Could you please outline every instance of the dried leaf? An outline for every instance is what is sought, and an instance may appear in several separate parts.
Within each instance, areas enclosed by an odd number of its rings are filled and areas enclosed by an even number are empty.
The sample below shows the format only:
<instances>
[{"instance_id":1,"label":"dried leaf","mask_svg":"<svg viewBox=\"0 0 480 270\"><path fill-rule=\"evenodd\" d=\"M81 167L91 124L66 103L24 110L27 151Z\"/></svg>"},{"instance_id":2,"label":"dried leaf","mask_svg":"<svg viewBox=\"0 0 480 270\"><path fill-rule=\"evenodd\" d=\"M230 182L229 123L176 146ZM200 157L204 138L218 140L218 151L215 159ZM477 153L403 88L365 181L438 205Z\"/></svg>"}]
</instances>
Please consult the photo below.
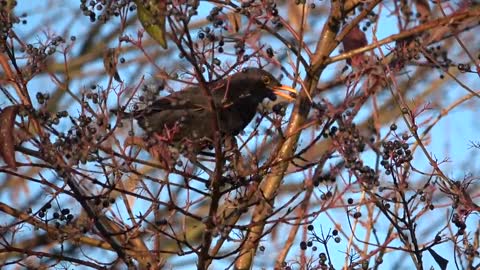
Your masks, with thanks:
<instances>
[{"instance_id":1,"label":"dried leaf","mask_svg":"<svg viewBox=\"0 0 480 270\"><path fill-rule=\"evenodd\" d=\"M104 53L103 60L105 69L108 75L114 78L117 82L122 83L122 82L117 69L118 59L118 53L117 49L113 48L107 48Z\"/></svg>"},{"instance_id":2,"label":"dried leaf","mask_svg":"<svg viewBox=\"0 0 480 270\"><path fill-rule=\"evenodd\" d=\"M138 18L142 25L145 29L148 34L161 45L164 49L168 49L166 38L166 32L165 34L166 26L166 18L167 6L166 1L162 0L149 0L144 3L146 1L135 0L137 7L137 14Z\"/></svg>"},{"instance_id":3,"label":"dried leaf","mask_svg":"<svg viewBox=\"0 0 480 270\"><path fill-rule=\"evenodd\" d=\"M12 106L7 106L4 110L0 112L0 155L8 166L13 169L16 170L15 150L14 135L13 136L14 128L15 118L19 110L19 105L14 105Z\"/></svg>"},{"instance_id":4,"label":"dried leaf","mask_svg":"<svg viewBox=\"0 0 480 270\"><path fill-rule=\"evenodd\" d=\"M345 52L349 52L349 51L357 49L367 45L368 44L365 33L364 32L360 30L358 26L354 26L352 30L346 35L342 41L343 46Z\"/></svg>"},{"instance_id":5,"label":"dried leaf","mask_svg":"<svg viewBox=\"0 0 480 270\"><path fill-rule=\"evenodd\" d=\"M305 5L297 4L296 5L295 1L289 1L288 12L288 16L289 22L293 29L297 30L297 31L301 28L302 18L302 14L304 6ZM307 29L306 25L304 29ZM307 15L305 14L305 19Z\"/></svg>"},{"instance_id":6,"label":"dried leaf","mask_svg":"<svg viewBox=\"0 0 480 270\"><path fill-rule=\"evenodd\" d=\"M434 251L433 249L429 248L428 249L428 250L441 269L443 270L447 269L447 266L449 261L444 258Z\"/></svg>"},{"instance_id":7,"label":"dried leaf","mask_svg":"<svg viewBox=\"0 0 480 270\"><path fill-rule=\"evenodd\" d=\"M241 19L240 14L231 12L227 14L228 21L230 22L231 27L230 31L233 33L238 33L238 32L240 28L241 23Z\"/></svg>"},{"instance_id":8,"label":"dried leaf","mask_svg":"<svg viewBox=\"0 0 480 270\"><path fill-rule=\"evenodd\" d=\"M430 3L426 0L416 0L414 2L418 15L419 13L419 18L424 21L428 20L431 16L431 12L429 4Z\"/></svg>"},{"instance_id":9,"label":"dried leaf","mask_svg":"<svg viewBox=\"0 0 480 270\"><path fill-rule=\"evenodd\" d=\"M344 52L348 52L365 46L368 44L365 33L364 32L360 30L358 26L354 26L352 30L343 38L342 43L344 50ZM347 64L354 66L361 66L363 63L363 54L359 54L354 56L350 59L347 59Z\"/></svg>"}]
</instances>

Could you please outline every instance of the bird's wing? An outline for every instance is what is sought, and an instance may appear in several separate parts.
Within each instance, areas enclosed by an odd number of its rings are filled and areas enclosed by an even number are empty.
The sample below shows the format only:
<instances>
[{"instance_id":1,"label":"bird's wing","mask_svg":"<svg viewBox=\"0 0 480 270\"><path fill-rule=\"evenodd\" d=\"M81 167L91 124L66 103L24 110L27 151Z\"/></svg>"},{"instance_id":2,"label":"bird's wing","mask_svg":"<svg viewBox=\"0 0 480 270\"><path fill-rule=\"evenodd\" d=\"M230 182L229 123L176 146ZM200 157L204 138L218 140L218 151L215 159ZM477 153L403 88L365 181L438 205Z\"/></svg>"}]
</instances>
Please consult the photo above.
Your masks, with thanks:
<instances>
[{"instance_id":1,"label":"bird's wing","mask_svg":"<svg viewBox=\"0 0 480 270\"><path fill-rule=\"evenodd\" d=\"M186 110L201 111L209 108L205 97L200 93L196 93L199 91L191 91L183 90L185 91L176 92L170 95L157 100L148 107L148 111L144 111L143 113L150 114L168 110L172 111L179 110Z\"/></svg>"}]
</instances>

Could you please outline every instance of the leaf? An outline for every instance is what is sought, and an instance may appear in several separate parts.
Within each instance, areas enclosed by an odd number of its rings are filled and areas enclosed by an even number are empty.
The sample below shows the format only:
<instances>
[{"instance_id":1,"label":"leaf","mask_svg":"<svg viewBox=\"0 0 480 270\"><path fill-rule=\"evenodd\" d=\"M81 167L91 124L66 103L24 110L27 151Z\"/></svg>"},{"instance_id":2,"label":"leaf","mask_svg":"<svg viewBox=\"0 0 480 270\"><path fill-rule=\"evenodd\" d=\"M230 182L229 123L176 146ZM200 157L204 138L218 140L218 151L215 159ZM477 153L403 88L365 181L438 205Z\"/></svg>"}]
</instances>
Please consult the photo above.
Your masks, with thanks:
<instances>
[{"instance_id":1,"label":"leaf","mask_svg":"<svg viewBox=\"0 0 480 270\"><path fill-rule=\"evenodd\" d=\"M15 148L14 137L13 133L14 129L15 118L19 110L19 105L14 105L12 106L7 106L4 110L0 112L0 155L8 166L16 171Z\"/></svg>"},{"instance_id":2,"label":"leaf","mask_svg":"<svg viewBox=\"0 0 480 270\"><path fill-rule=\"evenodd\" d=\"M142 25L145 29L148 34L161 45L164 49L168 48L167 44L165 31L166 27L166 1L162 0L148 0L143 6L142 3L146 1L135 0L137 7L137 14L138 18Z\"/></svg>"},{"instance_id":3,"label":"leaf","mask_svg":"<svg viewBox=\"0 0 480 270\"><path fill-rule=\"evenodd\" d=\"M368 43L365 33L363 31L362 32L358 26L354 26L351 30L344 38L342 41L343 47L344 47L344 51L347 52L366 46Z\"/></svg>"},{"instance_id":4,"label":"leaf","mask_svg":"<svg viewBox=\"0 0 480 270\"><path fill-rule=\"evenodd\" d=\"M416 9L420 19L426 21L427 21L430 16L432 15L431 12L431 10L428 1L424 0L418 0L414 1Z\"/></svg>"},{"instance_id":5,"label":"leaf","mask_svg":"<svg viewBox=\"0 0 480 270\"><path fill-rule=\"evenodd\" d=\"M301 30L302 24L302 16L306 18L307 14L301 15L303 14L305 8L305 13L307 10L304 4L298 4L294 3L297 1L289 1L288 4L288 18L289 22L293 29L297 31ZM304 30L308 29L308 28L305 20Z\"/></svg>"},{"instance_id":6,"label":"leaf","mask_svg":"<svg viewBox=\"0 0 480 270\"><path fill-rule=\"evenodd\" d=\"M233 33L238 33L238 32L240 28L241 23L241 19L240 14L234 13L232 12L227 14L228 21L230 22L231 27L230 31Z\"/></svg>"},{"instance_id":7,"label":"leaf","mask_svg":"<svg viewBox=\"0 0 480 270\"><path fill-rule=\"evenodd\" d=\"M426 250L428 250L434 259L440 267L443 270L447 269L447 265L449 261L445 259L433 250L434 249L429 248Z\"/></svg>"},{"instance_id":8,"label":"leaf","mask_svg":"<svg viewBox=\"0 0 480 270\"><path fill-rule=\"evenodd\" d=\"M104 66L106 71L109 76L114 78L117 82L122 83L120 76L117 69L118 61L118 50L114 48L107 48L104 53L103 59L104 63Z\"/></svg>"},{"instance_id":9,"label":"leaf","mask_svg":"<svg viewBox=\"0 0 480 270\"><path fill-rule=\"evenodd\" d=\"M358 26L354 26L348 34L343 38L342 42L344 50L345 54L346 53L353 50L361 48L367 45L368 43L366 36L364 32L360 30ZM347 64L354 66L362 66L363 64L363 53L355 55L351 58L347 59Z\"/></svg>"}]
</instances>

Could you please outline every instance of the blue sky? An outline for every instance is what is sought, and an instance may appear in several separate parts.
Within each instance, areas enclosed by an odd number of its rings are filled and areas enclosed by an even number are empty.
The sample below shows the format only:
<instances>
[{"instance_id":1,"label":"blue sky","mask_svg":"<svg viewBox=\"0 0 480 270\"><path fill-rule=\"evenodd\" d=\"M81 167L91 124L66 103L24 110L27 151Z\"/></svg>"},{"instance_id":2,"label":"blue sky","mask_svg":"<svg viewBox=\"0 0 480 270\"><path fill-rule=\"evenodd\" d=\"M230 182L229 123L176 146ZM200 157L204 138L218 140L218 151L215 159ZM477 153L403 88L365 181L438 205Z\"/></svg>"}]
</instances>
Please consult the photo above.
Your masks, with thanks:
<instances>
[{"instance_id":1,"label":"blue sky","mask_svg":"<svg viewBox=\"0 0 480 270\"><path fill-rule=\"evenodd\" d=\"M453 110L434 127L431 132L432 136L426 145L430 154L440 160L448 158L449 162L440 166L446 174L453 179L461 180L470 173L476 175L478 170L478 149L470 147L472 141L480 141L478 134L480 124L477 116L478 100L474 99ZM65 1L64 5L51 5L50 1L19 1L19 13L25 11L28 15L28 24L24 26L20 25L14 28L20 36L29 33L35 32L32 42L45 39L45 33L57 33L67 37L74 35L80 41L90 29L92 25L87 17L80 15L72 17L71 7L78 9L79 1ZM424 113L420 119L426 119L439 116L439 109L447 107L459 98L468 93L454 83L441 85L442 89L429 100L434 108ZM274 243L264 243L273 245L264 252L258 252L257 261L262 266L261 260L268 267L270 261L275 258L276 254L271 252L276 245L281 245L286 238L288 227L282 227L286 235L280 235ZM29 88L33 91L49 91L56 88L48 76L41 76L29 83ZM73 81L70 86L77 94L95 82L106 87L108 80L105 76L98 81L94 76L87 81ZM385 19L379 27L378 38L383 38L396 31L394 16ZM459 74L458 78L476 91L480 90L480 81L476 74ZM130 86L138 85L138 81L127 81L131 74L139 71L135 65L120 65L120 73ZM410 86L416 88L414 93L420 93L435 81L438 76L433 69L431 75L423 82ZM421 152L417 152L415 158L417 169L428 172L431 168ZM331 244L330 250L336 252L339 259L335 264L342 265L343 260L342 251L345 250L346 238L339 244ZM324 82L329 78L338 75L336 67L328 67L319 81ZM326 230L334 226L327 218L318 218L314 224ZM83 67L84 72L103 69L103 64L99 60ZM64 109L72 113L78 112L79 108L71 105L71 99L65 98L63 102ZM443 244L434 248L441 255L451 254L451 245ZM474 228L480 220L477 215L471 215L468 220L469 228ZM388 267L389 261L396 262L398 258L398 252L386 256L384 267ZM424 253L425 267L436 266L430 255ZM446 214L440 216L432 214L431 218L432 222L445 222ZM339 210L332 213L340 220L345 221L345 211ZM0 200L7 202L13 198L8 194L1 194ZM359 114L357 121L360 122L369 115L370 111ZM110 21L105 31L112 27L117 27L118 19ZM272 42L270 45L277 51L284 50L280 44ZM135 36L137 28L128 28L125 34ZM325 96L332 102L341 98L334 93L330 96ZM398 130L406 130L402 120L397 120ZM411 269L410 259L398 269ZM127 61L133 61L134 54L128 54L123 55ZM475 43L466 44L474 51L479 49ZM381 230L386 228L387 224L376 224L381 235ZM145 70L147 77L153 76L153 68ZM194 257L180 258L177 263L183 261L191 261ZM73 43L72 54L79 51L79 47ZM211 9L204 7L199 14L205 14ZM296 258L296 248L291 251L291 258ZM290 181L298 181L300 176L292 176ZM382 131L382 136L388 132L388 124ZM221 269L226 266L218 264L214 269ZM177 55L169 55L168 59L177 59ZM287 10L280 10L281 15L286 16ZM171 65L164 68L172 70L177 67ZM138 205L136 210L142 211L142 205ZM362 230L357 230L359 237L363 234ZM430 237L433 232L424 232ZM181 64L188 67L188 63L182 62ZM426 229L432 224L424 224ZM453 267L453 259L448 266ZM458 55L462 51L458 51L453 53ZM171 84L172 88L180 84ZM116 99L112 99L113 107ZM49 199L43 196L42 200ZM116 46L115 43L108 46ZM412 95L411 99L417 98ZM57 59L62 55L58 54ZM316 25L310 27L320 27ZM285 78L284 83L288 82Z\"/></svg>"}]
</instances>

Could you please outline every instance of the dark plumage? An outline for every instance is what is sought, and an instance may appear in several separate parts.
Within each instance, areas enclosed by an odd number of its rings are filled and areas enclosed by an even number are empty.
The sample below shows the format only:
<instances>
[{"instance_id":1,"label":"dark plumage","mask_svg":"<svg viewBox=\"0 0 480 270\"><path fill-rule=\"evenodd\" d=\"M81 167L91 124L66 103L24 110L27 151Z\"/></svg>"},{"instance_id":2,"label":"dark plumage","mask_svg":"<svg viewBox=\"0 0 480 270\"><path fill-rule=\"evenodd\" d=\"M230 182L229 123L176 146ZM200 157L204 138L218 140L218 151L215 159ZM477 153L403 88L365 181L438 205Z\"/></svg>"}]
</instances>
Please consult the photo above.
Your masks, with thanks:
<instances>
[{"instance_id":1,"label":"dark plumage","mask_svg":"<svg viewBox=\"0 0 480 270\"><path fill-rule=\"evenodd\" d=\"M213 141L214 135L214 125L215 113L211 110L208 99L203 90L198 86L193 86L158 99L145 109L133 112L133 117L137 119L140 126L149 133L154 133L165 141L175 144L193 143L195 149L200 150ZM274 100L280 95L291 101L295 99L295 90L289 87L281 85L279 81L269 73L259 68L247 68L224 79L214 82L209 85L212 96L219 114L219 130L223 136L233 136L238 134L248 125L255 115L259 104L266 98ZM291 93L280 92L284 90Z\"/></svg>"}]
</instances>

